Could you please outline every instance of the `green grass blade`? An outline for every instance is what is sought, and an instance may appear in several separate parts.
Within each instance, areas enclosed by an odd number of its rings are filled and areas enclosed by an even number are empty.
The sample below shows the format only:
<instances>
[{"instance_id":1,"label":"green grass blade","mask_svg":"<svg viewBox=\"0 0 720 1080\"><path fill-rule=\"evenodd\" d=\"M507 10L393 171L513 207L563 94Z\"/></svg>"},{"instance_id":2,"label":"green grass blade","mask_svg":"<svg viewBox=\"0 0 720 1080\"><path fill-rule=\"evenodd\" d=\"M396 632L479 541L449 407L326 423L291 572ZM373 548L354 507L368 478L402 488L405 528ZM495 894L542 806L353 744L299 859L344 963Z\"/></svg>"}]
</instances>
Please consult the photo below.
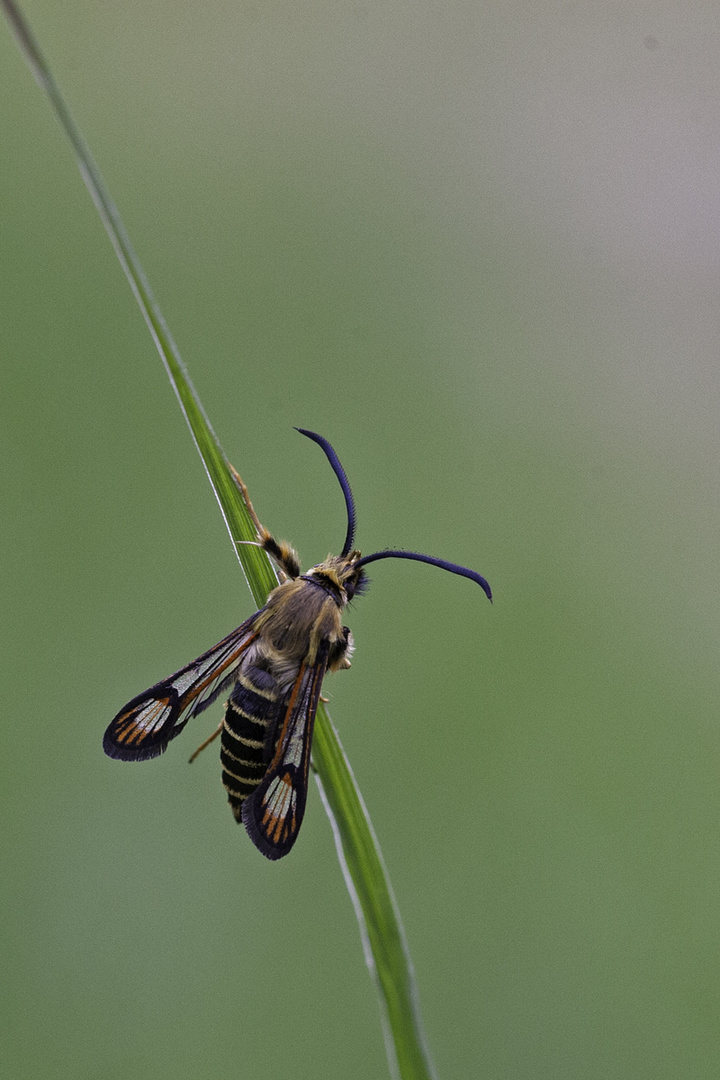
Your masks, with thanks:
<instances>
[{"instance_id":1,"label":"green grass blade","mask_svg":"<svg viewBox=\"0 0 720 1080\"><path fill-rule=\"evenodd\" d=\"M421 1019L415 974L399 912L379 845L363 799L350 765L330 718L321 703L317 716L313 745L313 760L320 792L333 829L339 861L357 916L367 965L378 990L385 1043L392 1075L407 1080L436 1080L437 1076L430 1055Z\"/></svg>"},{"instance_id":2,"label":"green grass blade","mask_svg":"<svg viewBox=\"0 0 720 1080\"><path fill-rule=\"evenodd\" d=\"M359 923L366 960L378 991L390 1072L403 1080L434 1080L436 1075L430 1059L420 1017L414 973L398 911L376 837L349 764L324 705L319 706L313 746L313 761L322 798L332 825L341 866ZM153 338L198 449L256 604L261 607L277 580L272 564L263 550L236 542L256 538L254 525L229 468L228 461L204 411L127 234L119 214L88 147L74 121L31 30L14 0L0 0L5 15L36 80L47 94L65 135L72 144L83 179L103 222Z\"/></svg>"}]
</instances>

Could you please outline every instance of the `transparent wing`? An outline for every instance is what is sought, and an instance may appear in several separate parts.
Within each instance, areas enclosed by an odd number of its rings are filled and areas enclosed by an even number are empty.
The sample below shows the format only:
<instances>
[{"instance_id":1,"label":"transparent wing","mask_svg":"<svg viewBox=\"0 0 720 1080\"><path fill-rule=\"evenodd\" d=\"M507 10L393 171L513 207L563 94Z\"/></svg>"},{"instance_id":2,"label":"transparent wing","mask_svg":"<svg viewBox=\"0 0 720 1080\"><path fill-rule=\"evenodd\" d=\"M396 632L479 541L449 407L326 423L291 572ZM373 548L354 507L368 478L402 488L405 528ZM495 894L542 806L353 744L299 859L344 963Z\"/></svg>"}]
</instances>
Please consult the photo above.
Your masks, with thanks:
<instances>
[{"instance_id":1,"label":"transparent wing","mask_svg":"<svg viewBox=\"0 0 720 1080\"><path fill-rule=\"evenodd\" d=\"M256 613L216 645L191 663L130 701L111 722L104 735L103 746L106 753L113 758L125 760L144 760L160 755L171 740L177 736L190 718L205 709L237 675L237 669L242 656L257 636L252 629L257 617Z\"/></svg>"},{"instance_id":2,"label":"transparent wing","mask_svg":"<svg viewBox=\"0 0 720 1080\"><path fill-rule=\"evenodd\" d=\"M327 668L328 647L326 642L321 645L314 665L302 664L289 697L284 716L279 725L279 733L273 758L258 788L242 805L242 820L254 844L269 859L276 860L286 855L291 849L297 837L303 819L306 803L313 727L323 679Z\"/></svg>"}]
</instances>

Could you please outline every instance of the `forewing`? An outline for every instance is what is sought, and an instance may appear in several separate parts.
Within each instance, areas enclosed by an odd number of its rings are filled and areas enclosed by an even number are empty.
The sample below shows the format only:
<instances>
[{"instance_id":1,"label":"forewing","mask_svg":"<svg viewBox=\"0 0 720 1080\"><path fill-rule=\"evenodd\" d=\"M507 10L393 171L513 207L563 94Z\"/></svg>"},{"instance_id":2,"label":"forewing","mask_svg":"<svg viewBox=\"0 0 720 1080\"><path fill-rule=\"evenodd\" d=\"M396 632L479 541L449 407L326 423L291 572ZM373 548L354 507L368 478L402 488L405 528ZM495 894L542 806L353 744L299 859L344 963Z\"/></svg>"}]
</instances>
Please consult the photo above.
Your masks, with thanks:
<instances>
[{"instance_id":1,"label":"forewing","mask_svg":"<svg viewBox=\"0 0 720 1080\"><path fill-rule=\"evenodd\" d=\"M235 677L241 657L257 636L253 630L256 613L214 647L183 668L130 701L111 722L104 735L103 746L109 757L126 760L144 760L160 755L171 740L177 736L190 718L205 709Z\"/></svg>"},{"instance_id":2,"label":"forewing","mask_svg":"<svg viewBox=\"0 0 720 1080\"><path fill-rule=\"evenodd\" d=\"M284 717L279 727L279 733L274 756L263 779L254 793L242 805L242 820L254 844L269 859L276 860L286 855L291 849L297 837L303 819L306 803L313 727L323 679L327 668L328 648L325 642L319 649L318 658L314 664L302 663L288 700Z\"/></svg>"}]
</instances>

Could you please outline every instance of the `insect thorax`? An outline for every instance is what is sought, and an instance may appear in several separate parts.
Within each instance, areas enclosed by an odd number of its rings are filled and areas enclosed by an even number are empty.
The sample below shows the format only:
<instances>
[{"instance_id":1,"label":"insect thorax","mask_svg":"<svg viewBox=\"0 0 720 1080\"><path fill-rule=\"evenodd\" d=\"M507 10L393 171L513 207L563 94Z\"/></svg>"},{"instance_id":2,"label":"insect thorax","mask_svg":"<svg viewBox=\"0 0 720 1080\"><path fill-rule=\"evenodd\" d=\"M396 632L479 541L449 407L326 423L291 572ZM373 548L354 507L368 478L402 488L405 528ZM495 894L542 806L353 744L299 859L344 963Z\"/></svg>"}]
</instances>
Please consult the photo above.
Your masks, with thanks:
<instances>
[{"instance_id":1,"label":"insect thorax","mask_svg":"<svg viewBox=\"0 0 720 1080\"><path fill-rule=\"evenodd\" d=\"M341 596L325 587L322 577L311 571L308 575L282 584L271 593L255 624L260 639L258 643L260 649L268 658L273 668L286 665L298 667L301 662L314 663L321 643L326 640L332 653L337 653L337 647L345 641L341 615L346 604L343 591Z\"/></svg>"}]
</instances>

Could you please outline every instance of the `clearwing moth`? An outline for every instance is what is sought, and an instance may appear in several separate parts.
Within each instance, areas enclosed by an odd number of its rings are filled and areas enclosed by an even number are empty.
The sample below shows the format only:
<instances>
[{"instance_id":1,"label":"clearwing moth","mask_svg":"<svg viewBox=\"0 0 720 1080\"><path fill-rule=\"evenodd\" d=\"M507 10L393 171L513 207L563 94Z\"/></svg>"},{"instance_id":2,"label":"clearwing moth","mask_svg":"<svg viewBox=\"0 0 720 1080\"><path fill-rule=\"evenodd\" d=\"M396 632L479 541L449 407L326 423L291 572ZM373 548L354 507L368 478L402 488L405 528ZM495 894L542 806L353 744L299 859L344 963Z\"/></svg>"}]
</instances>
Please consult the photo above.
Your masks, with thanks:
<instances>
[{"instance_id":1,"label":"clearwing moth","mask_svg":"<svg viewBox=\"0 0 720 1080\"><path fill-rule=\"evenodd\" d=\"M257 529L257 544L271 556L280 570L281 583L271 592L265 605L209 651L130 701L111 722L104 735L104 751L112 758L137 761L158 757L191 719L208 707L225 688L232 687L222 723L189 760L221 734L222 778L235 819L242 822L256 847L271 861L287 855L295 842L303 819L307 795L313 727L325 673L349 667L353 646L350 630L342 624L342 614L350 600L368 585L364 567L380 559L397 558L426 562L475 581L492 600L490 584L475 571L437 558L403 550L387 549L363 557L353 546L355 527L355 504L344 469L328 440L306 429L296 429L322 447L340 483L347 508L347 531L342 551L301 574L298 556L288 544L276 541L258 521L241 480L237 479Z\"/></svg>"}]
</instances>

